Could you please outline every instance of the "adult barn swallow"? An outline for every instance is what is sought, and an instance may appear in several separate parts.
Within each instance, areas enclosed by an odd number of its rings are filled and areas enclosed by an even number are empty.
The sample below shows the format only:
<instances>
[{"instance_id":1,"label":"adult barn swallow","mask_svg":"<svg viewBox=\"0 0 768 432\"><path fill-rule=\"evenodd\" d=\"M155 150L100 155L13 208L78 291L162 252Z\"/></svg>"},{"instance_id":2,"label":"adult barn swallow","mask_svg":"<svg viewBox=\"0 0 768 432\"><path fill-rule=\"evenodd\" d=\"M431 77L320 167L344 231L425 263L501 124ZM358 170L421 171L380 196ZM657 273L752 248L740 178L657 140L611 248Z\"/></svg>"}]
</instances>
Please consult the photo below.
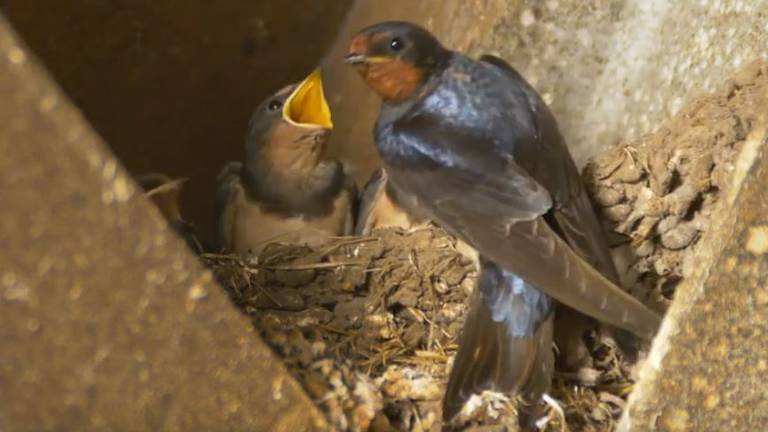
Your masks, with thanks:
<instances>
[{"instance_id":1,"label":"adult barn swallow","mask_svg":"<svg viewBox=\"0 0 768 432\"><path fill-rule=\"evenodd\" d=\"M392 188L412 212L424 215L476 249L486 264L498 266L502 276L510 272L511 288L499 293L498 288L480 289L470 310L484 312L470 314L464 333L478 339L462 336L444 400L444 418L451 419L471 392L491 388L507 392L528 388L529 381L505 380L503 376L525 378L524 367L534 367L513 347L537 338L537 333L547 322L548 314L520 312L539 310L540 296L548 296L583 313L646 338L652 338L660 324L660 317L614 284L610 279L617 280L605 237L554 118L536 91L510 66L501 59L487 55L475 60L447 49L427 31L407 22L385 22L366 28L352 38L346 61L353 64L366 82L384 101L373 133ZM502 322L507 331L487 333L470 329L488 329Z\"/></svg>"},{"instance_id":2,"label":"adult barn swallow","mask_svg":"<svg viewBox=\"0 0 768 432\"><path fill-rule=\"evenodd\" d=\"M196 236L195 228L189 223L182 218L179 205L180 195L183 185L188 179L172 179L166 175L161 173L148 173L138 176L136 180L144 190L144 195L148 198L152 200L161 213L178 234L184 239L187 244L195 253L200 254L205 250Z\"/></svg>"},{"instance_id":3,"label":"adult barn swallow","mask_svg":"<svg viewBox=\"0 0 768 432\"><path fill-rule=\"evenodd\" d=\"M230 162L219 175L217 199L220 241L223 248L241 255L258 254L268 243L277 242L315 245L332 236L349 235L353 229L353 205L356 199L356 192L340 161L325 161L320 158L332 128L331 114L324 95L320 73L317 69L301 83L287 86L262 102L251 117L245 145L245 162Z\"/></svg>"}]
</instances>

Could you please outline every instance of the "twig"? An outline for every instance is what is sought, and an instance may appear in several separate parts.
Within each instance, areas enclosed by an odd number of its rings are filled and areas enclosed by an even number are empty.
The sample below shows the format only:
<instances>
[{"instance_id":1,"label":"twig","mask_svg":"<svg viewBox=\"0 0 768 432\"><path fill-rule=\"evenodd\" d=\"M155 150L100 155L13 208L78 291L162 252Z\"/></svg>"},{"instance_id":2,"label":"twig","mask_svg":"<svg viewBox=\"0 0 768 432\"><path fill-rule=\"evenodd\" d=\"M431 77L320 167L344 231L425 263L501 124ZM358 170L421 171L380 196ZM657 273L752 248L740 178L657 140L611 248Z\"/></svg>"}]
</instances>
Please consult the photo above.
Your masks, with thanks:
<instances>
[{"instance_id":1,"label":"twig","mask_svg":"<svg viewBox=\"0 0 768 432\"><path fill-rule=\"evenodd\" d=\"M276 266L260 266L260 268L270 270L301 270L324 269L344 267L360 267L363 265L358 262L336 262L332 263L325 263L303 264L295 264Z\"/></svg>"}]
</instances>

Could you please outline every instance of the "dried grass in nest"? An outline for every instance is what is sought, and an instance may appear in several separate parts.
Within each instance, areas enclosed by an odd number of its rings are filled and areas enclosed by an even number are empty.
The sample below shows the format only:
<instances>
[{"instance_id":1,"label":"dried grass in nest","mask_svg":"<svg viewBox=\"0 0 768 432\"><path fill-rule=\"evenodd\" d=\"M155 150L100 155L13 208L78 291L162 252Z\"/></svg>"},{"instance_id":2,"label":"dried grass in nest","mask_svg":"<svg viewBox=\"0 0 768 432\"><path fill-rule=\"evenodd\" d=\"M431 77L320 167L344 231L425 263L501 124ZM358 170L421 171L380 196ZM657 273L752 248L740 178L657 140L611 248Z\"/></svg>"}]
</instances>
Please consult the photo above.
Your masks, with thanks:
<instances>
[{"instance_id":1,"label":"dried grass in nest","mask_svg":"<svg viewBox=\"0 0 768 432\"><path fill-rule=\"evenodd\" d=\"M254 325L339 430L389 430L438 431L441 426L440 402L469 295L474 287L476 272L473 263L456 251L454 240L438 229L424 229L410 233L393 230L376 231L374 236L363 238L338 238L315 250L305 247L274 245L263 252L257 262L249 263L230 255L205 255L204 259L227 290L236 305L253 319ZM553 408L547 430L609 430L618 415L617 401L622 401L629 382L629 365L621 365L614 349L594 339L592 369L581 373L560 374L553 384L552 395L564 404L565 419L560 419ZM515 404L503 395L488 393L477 399L474 410L463 419L467 430L482 426L499 425L513 431L516 423Z\"/></svg>"}]
</instances>

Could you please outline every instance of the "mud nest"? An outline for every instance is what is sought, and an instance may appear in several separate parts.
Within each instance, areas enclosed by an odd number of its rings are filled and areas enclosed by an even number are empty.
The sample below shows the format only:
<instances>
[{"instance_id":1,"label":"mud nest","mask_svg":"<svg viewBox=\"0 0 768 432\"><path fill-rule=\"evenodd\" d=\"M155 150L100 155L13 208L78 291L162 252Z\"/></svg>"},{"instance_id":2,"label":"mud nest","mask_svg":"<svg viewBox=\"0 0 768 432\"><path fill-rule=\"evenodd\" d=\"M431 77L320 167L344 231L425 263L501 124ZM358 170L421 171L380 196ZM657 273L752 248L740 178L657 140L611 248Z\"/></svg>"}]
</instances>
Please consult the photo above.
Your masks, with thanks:
<instances>
[{"instance_id":1,"label":"mud nest","mask_svg":"<svg viewBox=\"0 0 768 432\"><path fill-rule=\"evenodd\" d=\"M683 109L655 133L642 138L636 142L615 147L596 157L585 168L584 177L608 231L613 234L614 251L623 276L622 285L631 289L632 293L662 312L672 299L677 285L693 273L701 238L710 230L718 227L712 217L722 194L728 191L736 159L746 138L763 113L768 92L768 75L765 62L753 63L731 78L715 93L698 99Z\"/></svg>"},{"instance_id":2,"label":"mud nest","mask_svg":"<svg viewBox=\"0 0 768 432\"><path fill-rule=\"evenodd\" d=\"M473 263L455 250L455 241L436 227L408 233L392 230L376 231L371 237L337 239L318 249L272 244L255 262L247 263L234 256L210 255L203 257L236 303L253 321L255 326L339 431L438 431L441 426L440 402L469 296L474 287L476 271ZM711 218L722 193L727 190L738 151L760 113L768 83L764 64L755 63L727 82L720 91L691 103L657 132L632 143L611 148L588 163L583 175L611 239L624 288L661 313L672 299L677 285L691 274L702 236L711 228ZM574 334L587 353L578 369L560 370L555 375L545 431L611 431L624 407L626 397L632 386L634 365L628 363L594 329ZM466 430L516 430L515 403L498 394L486 393L471 404L461 421Z\"/></svg>"},{"instance_id":3,"label":"mud nest","mask_svg":"<svg viewBox=\"0 0 768 432\"><path fill-rule=\"evenodd\" d=\"M318 249L274 244L260 255L257 262L247 263L231 255L209 255L205 258L238 307L251 317L255 326L338 429L347 431L441 430L440 402L461 328L468 298L474 288L477 273L474 263L456 250L455 240L436 227L407 233L392 229L378 230L370 237L337 239ZM589 424L610 425L620 412L629 388L628 368L621 367L617 356L610 346L591 341L594 368L557 374L551 396L562 403L562 409L551 408L548 430L560 430L567 423L579 428ZM477 426L499 426L500 430L516 430L515 402L501 395L488 392L472 402L458 422L469 430Z\"/></svg>"}]
</instances>

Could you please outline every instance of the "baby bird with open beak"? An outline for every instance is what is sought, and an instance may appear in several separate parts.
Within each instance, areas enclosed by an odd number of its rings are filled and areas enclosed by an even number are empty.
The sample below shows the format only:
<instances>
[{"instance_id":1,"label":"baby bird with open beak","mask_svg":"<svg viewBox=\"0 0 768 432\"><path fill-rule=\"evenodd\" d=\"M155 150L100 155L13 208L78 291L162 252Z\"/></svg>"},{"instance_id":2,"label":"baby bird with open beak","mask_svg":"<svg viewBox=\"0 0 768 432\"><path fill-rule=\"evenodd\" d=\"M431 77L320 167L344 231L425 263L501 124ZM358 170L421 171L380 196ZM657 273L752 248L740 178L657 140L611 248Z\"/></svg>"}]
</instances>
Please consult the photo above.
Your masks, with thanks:
<instances>
[{"instance_id":1,"label":"baby bird with open beak","mask_svg":"<svg viewBox=\"0 0 768 432\"><path fill-rule=\"evenodd\" d=\"M331 114L323 90L320 72L316 70L300 83L287 86L262 102L251 117L245 144L245 161L228 163L218 177L217 206L218 210L220 247L240 255L257 254L267 245L275 242L314 245L324 242L330 237L352 234L353 226L353 209L356 198L354 183L349 179L341 162L337 160L322 160L322 154L332 128Z\"/></svg>"}]
</instances>

